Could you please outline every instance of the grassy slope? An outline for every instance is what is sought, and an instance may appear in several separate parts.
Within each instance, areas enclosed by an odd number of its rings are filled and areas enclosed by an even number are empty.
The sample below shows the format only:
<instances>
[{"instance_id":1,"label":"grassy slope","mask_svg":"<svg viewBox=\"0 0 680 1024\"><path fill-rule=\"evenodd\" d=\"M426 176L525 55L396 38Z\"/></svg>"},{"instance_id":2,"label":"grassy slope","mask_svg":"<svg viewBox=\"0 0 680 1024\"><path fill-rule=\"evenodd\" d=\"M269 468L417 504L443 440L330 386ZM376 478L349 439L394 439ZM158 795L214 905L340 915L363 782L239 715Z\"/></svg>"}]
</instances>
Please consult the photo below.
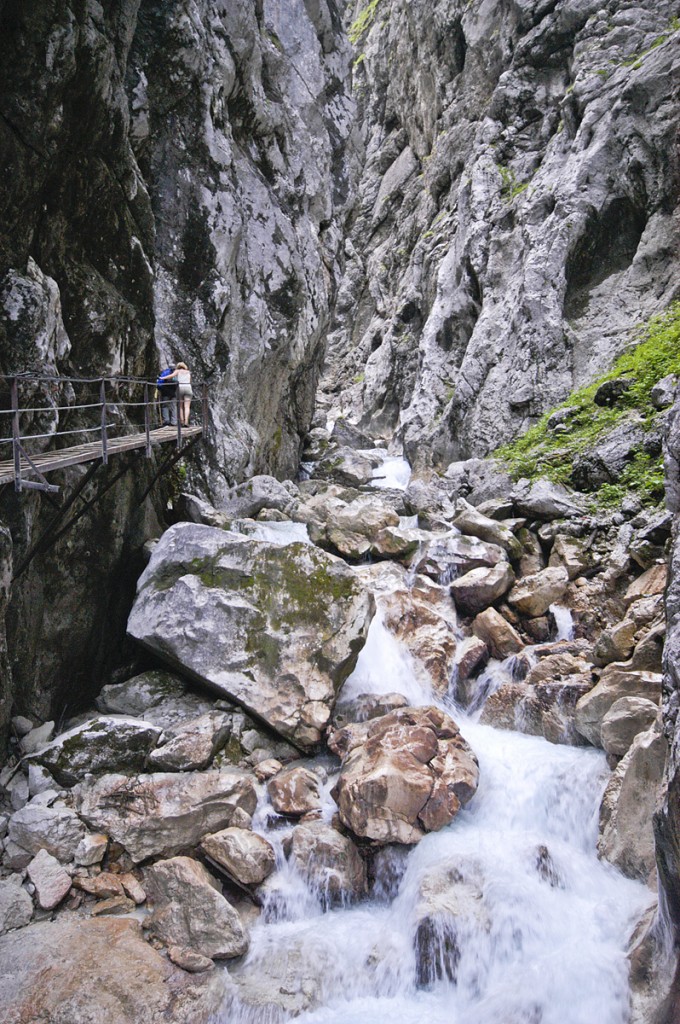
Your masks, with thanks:
<instances>
[{"instance_id":1,"label":"grassy slope","mask_svg":"<svg viewBox=\"0 0 680 1024\"><path fill-rule=\"evenodd\" d=\"M557 482L569 483L575 457L591 448L625 418L636 417L649 429L659 414L651 404L650 393L656 383L669 374L680 374L680 302L675 302L665 311L637 330L631 349L616 360L611 370L587 386L574 392L561 404L547 413L523 435L495 452L494 457L504 464L514 478L543 476ZM626 494L634 492L647 504L655 504L662 499L664 490L662 455L651 456L639 450L615 484L604 484L593 496L593 502L603 508L617 506ZM601 407L594 403L595 392L603 382L619 378L630 379L630 387L613 407ZM549 418L558 410L569 410L564 422L566 430L558 433L547 427Z\"/></svg>"}]
</instances>

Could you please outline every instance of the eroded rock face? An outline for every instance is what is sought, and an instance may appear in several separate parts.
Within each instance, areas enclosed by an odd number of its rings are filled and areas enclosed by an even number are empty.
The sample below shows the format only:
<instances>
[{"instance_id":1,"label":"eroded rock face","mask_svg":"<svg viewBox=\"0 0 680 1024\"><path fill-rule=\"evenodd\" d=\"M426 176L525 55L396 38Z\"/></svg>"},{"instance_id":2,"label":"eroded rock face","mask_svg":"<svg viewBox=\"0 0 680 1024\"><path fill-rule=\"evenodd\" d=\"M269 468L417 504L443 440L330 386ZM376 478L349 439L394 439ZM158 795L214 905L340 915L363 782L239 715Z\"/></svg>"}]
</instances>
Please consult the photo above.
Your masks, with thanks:
<instances>
[{"instance_id":1,"label":"eroded rock face","mask_svg":"<svg viewBox=\"0 0 680 1024\"><path fill-rule=\"evenodd\" d=\"M372 613L371 598L344 562L307 545L276 546L195 524L179 524L164 533L141 580L128 625L130 635L213 690L235 700L295 744L307 749L317 745L330 716L338 689L353 667L364 641Z\"/></svg>"},{"instance_id":2,"label":"eroded rock face","mask_svg":"<svg viewBox=\"0 0 680 1024\"><path fill-rule=\"evenodd\" d=\"M189 3L175 5L142 4L129 69L133 111L131 131L134 149L143 165L156 216L155 254L156 258L155 307L158 331L175 357L183 357L200 376L216 370L211 381L212 444L204 451L204 488L216 499L228 496L230 480L265 472L292 477L297 469L301 436L309 428L322 349L340 269L343 223L354 164L346 148L352 125L353 104L349 94L351 53L340 23L339 3L306 4L299 0L270 0L264 5Z\"/></svg>"},{"instance_id":3,"label":"eroded rock face","mask_svg":"<svg viewBox=\"0 0 680 1024\"><path fill-rule=\"evenodd\" d=\"M411 462L439 465L485 453L516 434L581 383L603 371L626 345L630 327L668 304L677 274L677 242L674 144L679 122L671 81L680 43L668 29L675 12L670 1L642 9L634 0L618 0L608 7L564 1L545 6L534 0L517 8L493 2L481 7L448 0L384 0L356 47L364 56L356 70L366 154L324 381L324 400L333 408L337 394L362 427L376 434L401 433ZM652 159L636 157L640 137Z\"/></svg>"},{"instance_id":4,"label":"eroded rock face","mask_svg":"<svg viewBox=\"0 0 680 1024\"><path fill-rule=\"evenodd\" d=\"M344 758L342 769L333 792L342 822L356 834L384 843L395 842L409 844L417 843L427 831L437 830L450 822L462 806L470 800L477 788L479 772L475 756L460 734L454 721L438 709L431 707L400 709L368 723L348 727L333 734L329 743L332 750Z\"/></svg>"},{"instance_id":5,"label":"eroded rock face","mask_svg":"<svg viewBox=\"0 0 680 1024\"><path fill-rule=\"evenodd\" d=\"M136 776L108 775L81 789L77 796L79 814L92 828L107 833L128 851L134 862L140 862L152 856L168 856L197 844L203 836L234 824L241 826L249 822L256 805L256 795L251 779L242 773L209 771L201 773L164 773Z\"/></svg>"}]
</instances>

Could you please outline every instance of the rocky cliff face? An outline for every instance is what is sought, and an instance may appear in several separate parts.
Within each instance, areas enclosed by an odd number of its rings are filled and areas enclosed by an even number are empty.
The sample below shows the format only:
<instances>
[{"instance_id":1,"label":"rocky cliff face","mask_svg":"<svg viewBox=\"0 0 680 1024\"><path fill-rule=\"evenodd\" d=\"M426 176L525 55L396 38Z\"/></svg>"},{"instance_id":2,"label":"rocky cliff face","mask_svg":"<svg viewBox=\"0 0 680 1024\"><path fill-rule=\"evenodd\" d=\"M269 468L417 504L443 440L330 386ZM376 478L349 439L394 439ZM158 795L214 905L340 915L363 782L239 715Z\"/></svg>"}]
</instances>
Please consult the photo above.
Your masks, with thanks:
<instances>
[{"instance_id":1,"label":"rocky cliff face","mask_svg":"<svg viewBox=\"0 0 680 1024\"><path fill-rule=\"evenodd\" d=\"M533 418L607 366L626 344L632 326L673 299L678 289L677 163L679 14L677 2L641 6L624 0L547 3L378 0L355 5L356 58L354 72L366 156L324 382L325 406L358 418L376 434L400 434L411 461L441 464L486 452L526 427Z\"/></svg>"},{"instance_id":2,"label":"rocky cliff face","mask_svg":"<svg viewBox=\"0 0 680 1024\"><path fill-rule=\"evenodd\" d=\"M155 378L160 359L185 357L198 377L211 378L212 412L199 486L219 500L230 482L258 469L295 473L302 434L307 430L335 285L352 165L348 158L352 108L349 92L349 45L341 27L341 5L333 0L302 3L125 0L121 3L1 0L0 5L0 165L4 183L0 209L0 372L39 370L81 376L121 373ZM159 529L156 510L136 508L152 472L143 462L112 488L104 504L10 586L11 577L55 513L37 496L2 495L0 517L9 526L3 567L13 679L4 670L0 725L6 722L15 693L24 712L43 717L96 691L119 654L142 542ZM56 479L68 494L82 476L75 469ZM47 430L56 430L60 416L53 410ZM102 474L109 483L122 464Z\"/></svg>"},{"instance_id":3,"label":"rocky cliff face","mask_svg":"<svg viewBox=\"0 0 680 1024\"><path fill-rule=\"evenodd\" d=\"M300 437L308 430L339 269L344 215L350 199L351 167L347 146L354 118L349 79L350 49L342 28L341 5L332 0L214 3L203 0L170 4L143 0L128 75L133 110L132 137L152 197L156 235L155 333L159 349L184 359L211 384L212 434L204 465L204 488L215 496L224 496L225 481L264 471L295 476L300 455Z\"/></svg>"}]
</instances>

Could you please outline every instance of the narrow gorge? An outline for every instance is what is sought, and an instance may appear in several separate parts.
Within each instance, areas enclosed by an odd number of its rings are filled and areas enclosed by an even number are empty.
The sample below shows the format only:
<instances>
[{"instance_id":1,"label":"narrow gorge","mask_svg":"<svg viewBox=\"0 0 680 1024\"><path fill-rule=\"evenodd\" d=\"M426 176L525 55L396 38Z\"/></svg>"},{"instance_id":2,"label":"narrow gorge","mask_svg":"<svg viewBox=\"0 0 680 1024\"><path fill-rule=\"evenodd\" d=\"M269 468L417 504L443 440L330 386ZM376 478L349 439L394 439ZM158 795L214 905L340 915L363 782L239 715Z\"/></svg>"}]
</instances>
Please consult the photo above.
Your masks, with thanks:
<instances>
[{"instance_id":1,"label":"narrow gorge","mask_svg":"<svg viewBox=\"0 0 680 1024\"><path fill-rule=\"evenodd\" d=\"M680 1024L680 1L655 0L0 0L0 1024L595 1024ZM195 389L186 437L154 395L160 369L188 364ZM96 457L72 446L98 436Z\"/></svg>"}]
</instances>

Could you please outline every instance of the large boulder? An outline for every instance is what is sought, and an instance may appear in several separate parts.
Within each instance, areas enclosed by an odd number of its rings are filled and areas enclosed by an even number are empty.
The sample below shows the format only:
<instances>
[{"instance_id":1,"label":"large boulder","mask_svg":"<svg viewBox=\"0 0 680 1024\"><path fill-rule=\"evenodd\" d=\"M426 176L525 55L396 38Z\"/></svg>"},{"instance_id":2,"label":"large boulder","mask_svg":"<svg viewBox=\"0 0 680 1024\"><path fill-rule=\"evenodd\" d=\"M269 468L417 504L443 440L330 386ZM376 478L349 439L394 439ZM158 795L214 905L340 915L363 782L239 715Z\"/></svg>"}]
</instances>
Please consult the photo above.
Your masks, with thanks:
<instances>
[{"instance_id":1,"label":"large boulder","mask_svg":"<svg viewBox=\"0 0 680 1024\"><path fill-rule=\"evenodd\" d=\"M564 596L569 580L567 570L562 566L547 568L531 576L522 578L517 582L508 595L507 601L520 615L530 618L544 615L552 604L559 602Z\"/></svg>"},{"instance_id":2,"label":"large boulder","mask_svg":"<svg viewBox=\"0 0 680 1024\"><path fill-rule=\"evenodd\" d=\"M519 635L511 624L497 611L493 608L488 608L477 615L473 621L472 626L473 634L485 643L493 657L501 660L519 652L524 645Z\"/></svg>"},{"instance_id":3,"label":"large boulder","mask_svg":"<svg viewBox=\"0 0 680 1024\"><path fill-rule=\"evenodd\" d=\"M355 845L350 839L322 821L303 822L295 828L286 847L289 860L318 895L325 906L347 904L366 894L367 884L366 866Z\"/></svg>"},{"instance_id":4,"label":"large boulder","mask_svg":"<svg viewBox=\"0 0 680 1024\"><path fill-rule=\"evenodd\" d=\"M182 774L168 773L134 776L110 775L101 777L92 785L83 787L76 793L80 817L94 829L108 834L128 851L134 862L140 862L152 856L170 856L198 843L203 836L233 825L241 826L248 823L258 801L251 778L239 772L208 771Z\"/></svg>"},{"instance_id":5,"label":"large boulder","mask_svg":"<svg viewBox=\"0 0 680 1024\"><path fill-rule=\"evenodd\" d=\"M143 769L149 754L156 745L161 734L161 729L145 721L113 715L98 717L57 736L54 741L34 755L33 759L47 768L60 785L72 787L87 774L101 774L113 771L134 771Z\"/></svg>"},{"instance_id":6,"label":"large boulder","mask_svg":"<svg viewBox=\"0 0 680 1024\"><path fill-rule=\"evenodd\" d=\"M409 844L417 843L426 832L439 829L450 822L476 791L479 775L477 759L461 735L457 725L448 715L433 707L399 709L371 722L347 727L333 734L329 743L332 750L343 758L342 768L333 792L342 822L355 834L382 843L395 842Z\"/></svg>"},{"instance_id":7,"label":"large boulder","mask_svg":"<svg viewBox=\"0 0 680 1024\"><path fill-rule=\"evenodd\" d=\"M293 512L299 492L292 482L281 483L273 477L265 475L257 475L235 486L227 498L221 504L219 511L225 516L233 519L242 518L253 518L263 509L274 509L287 513Z\"/></svg>"},{"instance_id":8,"label":"large boulder","mask_svg":"<svg viewBox=\"0 0 680 1024\"><path fill-rule=\"evenodd\" d=\"M637 735L648 730L661 716L660 708L654 702L644 698L634 697L623 697L614 702L603 718L601 726L601 739L603 748L608 754L618 757L625 755Z\"/></svg>"},{"instance_id":9,"label":"large boulder","mask_svg":"<svg viewBox=\"0 0 680 1024\"><path fill-rule=\"evenodd\" d=\"M450 586L451 594L458 609L464 614L470 616L475 615L488 607L503 596L513 584L515 577L510 565L506 562L502 562L492 568L484 568L474 569L452 582Z\"/></svg>"},{"instance_id":10,"label":"large boulder","mask_svg":"<svg viewBox=\"0 0 680 1024\"><path fill-rule=\"evenodd\" d=\"M276 864L276 856L273 847L265 838L250 830L233 827L203 837L200 846L202 852L232 878L243 885L258 885L274 871Z\"/></svg>"},{"instance_id":11,"label":"large boulder","mask_svg":"<svg viewBox=\"0 0 680 1024\"><path fill-rule=\"evenodd\" d=\"M128 624L128 632L143 645L220 694L236 701L299 747L307 750L319 744L340 686L352 670L365 639L372 612L372 600L347 564L307 544L274 545L194 524L177 524L164 534L138 584L138 593Z\"/></svg>"},{"instance_id":12,"label":"large boulder","mask_svg":"<svg viewBox=\"0 0 680 1024\"><path fill-rule=\"evenodd\" d=\"M8 831L9 839L19 847L33 855L44 849L62 863L70 862L87 831L85 826L76 813L68 807L46 806L32 802L18 811L10 818Z\"/></svg>"},{"instance_id":13,"label":"large boulder","mask_svg":"<svg viewBox=\"0 0 680 1024\"><path fill-rule=\"evenodd\" d=\"M145 940L139 922L129 919L99 918L88 919L63 915L53 922L38 923L0 939L0 1002L4 1024L23 1024L27 1022L58 1024L92 1024L105 1021L109 1024L159 1024L170 1019L176 1024L207 1024L218 1010L224 989L215 974L196 977L175 967Z\"/></svg>"},{"instance_id":14,"label":"large boulder","mask_svg":"<svg viewBox=\"0 0 680 1024\"><path fill-rule=\"evenodd\" d=\"M515 508L518 514L533 519L551 520L564 518L579 517L584 514L584 509L579 497L575 493L560 485L552 483L545 479L540 479L532 483L527 480L520 480L515 488L512 496Z\"/></svg>"},{"instance_id":15,"label":"large boulder","mask_svg":"<svg viewBox=\"0 0 680 1024\"><path fill-rule=\"evenodd\" d=\"M511 560L518 560L522 553L522 546L511 530L501 522L489 518L460 497L456 504L456 517L453 521L453 526L465 535L472 536L503 548Z\"/></svg>"},{"instance_id":16,"label":"large boulder","mask_svg":"<svg viewBox=\"0 0 680 1024\"><path fill-rule=\"evenodd\" d=\"M598 842L598 855L617 866L626 875L647 882L653 880L656 868L653 816L659 798L667 751L667 744L661 729L661 723L657 722L647 731L637 735L624 758L619 762L610 779L600 807L600 834Z\"/></svg>"},{"instance_id":17,"label":"large boulder","mask_svg":"<svg viewBox=\"0 0 680 1024\"><path fill-rule=\"evenodd\" d=\"M605 716L615 702L624 697L636 697L649 700L658 706L661 698L661 676L656 673L632 670L627 663L612 663L605 668L597 685L580 699L576 708L575 725L578 732L596 746L602 746L601 728Z\"/></svg>"},{"instance_id":18,"label":"large boulder","mask_svg":"<svg viewBox=\"0 0 680 1024\"><path fill-rule=\"evenodd\" d=\"M477 568L490 568L505 560L505 555L501 546L484 542L474 537L467 537L455 530L439 535L430 535L430 539L411 560L411 566L414 571L428 576L438 582L455 578Z\"/></svg>"},{"instance_id":19,"label":"large boulder","mask_svg":"<svg viewBox=\"0 0 680 1024\"><path fill-rule=\"evenodd\" d=\"M192 858L181 856L157 862L148 868L144 875L145 885L154 909L147 925L151 932L167 944L187 948L209 958L227 959L242 955L248 949L248 941L238 913L222 895L216 882L204 866Z\"/></svg>"}]
</instances>

